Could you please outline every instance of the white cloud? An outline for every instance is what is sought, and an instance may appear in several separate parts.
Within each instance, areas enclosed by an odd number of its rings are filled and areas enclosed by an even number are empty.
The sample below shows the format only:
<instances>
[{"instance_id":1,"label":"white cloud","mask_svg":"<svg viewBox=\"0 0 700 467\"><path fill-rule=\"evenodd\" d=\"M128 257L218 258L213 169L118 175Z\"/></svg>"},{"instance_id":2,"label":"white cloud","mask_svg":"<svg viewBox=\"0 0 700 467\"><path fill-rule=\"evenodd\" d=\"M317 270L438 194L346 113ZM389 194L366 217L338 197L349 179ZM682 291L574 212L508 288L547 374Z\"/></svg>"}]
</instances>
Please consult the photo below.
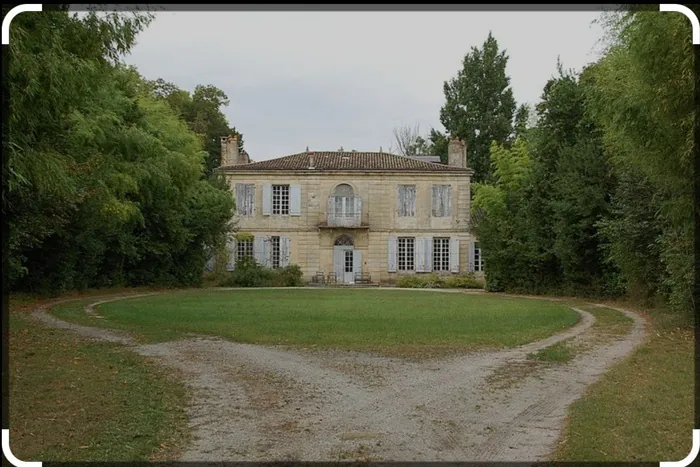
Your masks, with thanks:
<instances>
[{"instance_id":1,"label":"white cloud","mask_svg":"<svg viewBox=\"0 0 700 467\"><path fill-rule=\"evenodd\" d=\"M126 61L135 65L149 80L161 77L191 91L198 84L213 84L228 94L232 103L225 111L229 119L244 135L246 147L254 159L262 160L297 152L308 146L316 150L333 150L340 147L374 151L390 145L393 126L402 123L420 123L424 132L431 126L440 127L439 110L444 101L443 83L457 74L464 56L472 46L480 47L490 30L509 56L508 71L517 103L537 101L546 81L556 73L556 59L560 55L565 68L579 68L597 59L594 48L601 33L600 26L590 24L600 14L593 12L159 12L151 26L139 36L138 43Z\"/></svg>"}]
</instances>

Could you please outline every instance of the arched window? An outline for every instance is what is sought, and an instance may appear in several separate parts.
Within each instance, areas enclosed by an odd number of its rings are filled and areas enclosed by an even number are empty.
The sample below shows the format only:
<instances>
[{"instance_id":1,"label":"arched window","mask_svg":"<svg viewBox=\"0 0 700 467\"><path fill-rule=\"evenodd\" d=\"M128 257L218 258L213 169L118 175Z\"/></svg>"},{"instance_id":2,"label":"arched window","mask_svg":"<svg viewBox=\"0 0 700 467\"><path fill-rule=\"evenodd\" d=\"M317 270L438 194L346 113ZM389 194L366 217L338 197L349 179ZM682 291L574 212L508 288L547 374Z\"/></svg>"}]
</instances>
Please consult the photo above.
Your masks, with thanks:
<instances>
[{"instance_id":1,"label":"arched window","mask_svg":"<svg viewBox=\"0 0 700 467\"><path fill-rule=\"evenodd\" d=\"M350 197L354 196L354 191L352 187L348 184L340 184L335 187L334 194L334 196L339 197Z\"/></svg>"},{"instance_id":2,"label":"arched window","mask_svg":"<svg viewBox=\"0 0 700 467\"><path fill-rule=\"evenodd\" d=\"M334 200L334 214L338 217L354 217L355 211L354 189L348 184L340 184L335 187L333 196Z\"/></svg>"},{"instance_id":3,"label":"arched window","mask_svg":"<svg viewBox=\"0 0 700 467\"><path fill-rule=\"evenodd\" d=\"M353 246L354 244L352 237L348 235L344 234L336 238L335 243L334 241L334 246Z\"/></svg>"}]
</instances>

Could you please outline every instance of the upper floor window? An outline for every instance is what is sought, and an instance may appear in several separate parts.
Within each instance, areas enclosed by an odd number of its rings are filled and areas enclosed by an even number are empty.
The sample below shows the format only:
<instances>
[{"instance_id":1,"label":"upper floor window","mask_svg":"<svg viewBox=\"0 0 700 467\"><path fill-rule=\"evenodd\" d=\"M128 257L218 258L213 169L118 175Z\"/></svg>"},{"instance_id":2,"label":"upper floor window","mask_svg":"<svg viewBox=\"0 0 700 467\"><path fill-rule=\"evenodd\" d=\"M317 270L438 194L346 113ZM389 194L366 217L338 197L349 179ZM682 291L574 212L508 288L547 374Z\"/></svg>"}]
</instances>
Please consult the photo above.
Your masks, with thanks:
<instances>
[{"instance_id":1,"label":"upper floor window","mask_svg":"<svg viewBox=\"0 0 700 467\"><path fill-rule=\"evenodd\" d=\"M272 215L288 215L290 208L290 185L272 185Z\"/></svg>"},{"instance_id":2,"label":"upper floor window","mask_svg":"<svg viewBox=\"0 0 700 467\"><path fill-rule=\"evenodd\" d=\"M416 185L399 185L397 192L397 201L398 207L397 212L399 217L412 217L416 215Z\"/></svg>"},{"instance_id":3,"label":"upper floor window","mask_svg":"<svg viewBox=\"0 0 700 467\"><path fill-rule=\"evenodd\" d=\"M451 185L432 185L432 217L451 217Z\"/></svg>"},{"instance_id":4,"label":"upper floor window","mask_svg":"<svg viewBox=\"0 0 700 467\"><path fill-rule=\"evenodd\" d=\"M254 216L254 210L255 186L256 185L252 184L237 183L235 191L236 193L236 205L237 213L242 216Z\"/></svg>"}]
</instances>

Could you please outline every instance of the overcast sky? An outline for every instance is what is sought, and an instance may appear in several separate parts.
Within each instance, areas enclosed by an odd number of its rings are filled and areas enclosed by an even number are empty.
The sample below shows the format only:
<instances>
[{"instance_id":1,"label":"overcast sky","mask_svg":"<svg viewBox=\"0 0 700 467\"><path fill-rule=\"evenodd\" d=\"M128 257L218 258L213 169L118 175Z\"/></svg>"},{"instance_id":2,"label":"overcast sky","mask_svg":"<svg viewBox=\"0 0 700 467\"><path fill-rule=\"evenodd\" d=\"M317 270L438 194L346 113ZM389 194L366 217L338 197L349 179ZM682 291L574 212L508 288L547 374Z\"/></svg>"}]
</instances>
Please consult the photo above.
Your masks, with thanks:
<instances>
[{"instance_id":1,"label":"overcast sky","mask_svg":"<svg viewBox=\"0 0 700 467\"><path fill-rule=\"evenodd\" d=\"M308 146L312 150L356 149L362 151L387 150L392 142L392 128L402 124L419 124L425 134L431 126L441 129L439 111L444 102L443 83L457 74L464 56L472 46L481 46L490 31L510 57L507 68L517 103L536 103L547 80L556 73L557 56L561 57L564 67L577 69L597 59L601 26L591 23L601 14L594 12L232 12L157 12L155 21L138 38L138 43L125 61L136 66L147 79L162 78L190 91L198 84L211 84L223 90L231 100L225 111L230 123L243 133L246 149L253 160L265 160L302 151Z\"/></svg>"}]
</instances>

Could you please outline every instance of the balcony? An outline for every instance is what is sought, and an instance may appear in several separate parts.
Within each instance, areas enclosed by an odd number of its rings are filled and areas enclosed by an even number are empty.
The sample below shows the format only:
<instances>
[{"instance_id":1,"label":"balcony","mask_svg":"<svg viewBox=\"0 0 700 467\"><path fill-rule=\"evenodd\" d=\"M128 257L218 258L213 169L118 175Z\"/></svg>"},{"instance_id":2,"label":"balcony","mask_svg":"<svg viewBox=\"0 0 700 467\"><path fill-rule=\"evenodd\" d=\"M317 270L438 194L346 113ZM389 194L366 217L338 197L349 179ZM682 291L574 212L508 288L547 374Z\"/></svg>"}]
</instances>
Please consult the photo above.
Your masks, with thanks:
<instances>
[{"instance_id":1,"label":"balcony","mask_svg":"<svg viewBox=\"0 0 700 467\"><path fill-rule=\"evenodd\" d=\"M367 228L367 225L363 225L362 220L362 199L358 196L330 196L328 200L326 222L322 222L318 227L333 228Z\"/></svg>"}]
</instances>

